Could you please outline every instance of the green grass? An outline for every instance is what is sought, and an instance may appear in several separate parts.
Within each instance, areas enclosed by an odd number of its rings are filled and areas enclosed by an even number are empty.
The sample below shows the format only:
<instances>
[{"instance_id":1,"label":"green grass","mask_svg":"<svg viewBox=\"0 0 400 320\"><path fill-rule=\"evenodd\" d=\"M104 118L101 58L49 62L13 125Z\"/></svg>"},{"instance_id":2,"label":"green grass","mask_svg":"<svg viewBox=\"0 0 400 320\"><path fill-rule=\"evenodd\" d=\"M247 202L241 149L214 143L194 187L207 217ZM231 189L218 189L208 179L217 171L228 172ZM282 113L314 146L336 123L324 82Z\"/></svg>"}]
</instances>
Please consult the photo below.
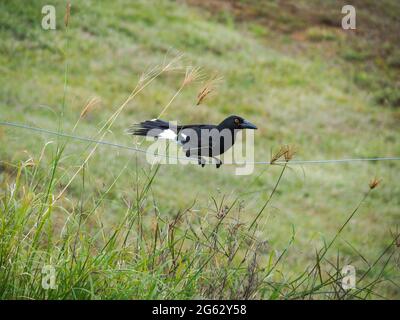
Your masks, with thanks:
<instances>
[{"instance_id":1,"label":"green grass","mask_svg":"<svg viewBox=\"0 0 400 320\"><path fill-rule=\"evenodd\" d=\"M94 146L71 140L62 149L63 140L22 130L0 127L0 215L0 292L2 298L106 299L123 298L329 298L399 298L398 271L398 253L392 243L399 217L399 163L388 162L303 166L288 165L275 190L282 168L258 166L252 176L235 176L233 167L163 166L151 168L143 155L100 146L59 199L53 203ZM231 114L240 114L257 125L255 160L265 160L284 143L296 146L298 159L320 159L400 155L398 109L383 106L373 93L381 88L376 76L368 76L369 57L349 61L344 52L358 52L341 40L342 34L307 32L319 41L305 42L299 51L295 40L273 27L263 33L262 24L236 23L233 15L215 16L201 9L169 1L117 1L110 3L89 1L73 3L68 33L63 25L64 2L57 1L57 31L43 31L40 26L40 8L46 1L0 3L0 102L0 120L21 122L57 131L65 93L63 131L71 131L88 99L97 96L102 102L80 122L75 134L94 138L106 121L127 98L143 72L175 56L176 50L186 53L180 64L200 66L205 74L217 73L225 78L215 93L199 106L195 106L200 83L190 84L174 101L163 118L184 122L217 122ZM131 145L133 140L123 132L132 123L157 116L179 88L184 75L184 69L163 73L129 103L107 133L106 140ZM347 264L355 265L362 290L343 293L337 284L341 268ZM47 264L56 266L58 290L43 290L41 268ZM342 231L338 232L369 188L367 183L376 176L382 179L381 185L371 192ZM289 12L281 11L283 24L307 25L300 19L296 22ZM249 227L267 201L267 205L253 229ZM45 143L51 140L51 144L41 153ZM370 42L358 39L365 47ZM31 157L35 166L26 162Z\"/></svg>"}]
</instances>

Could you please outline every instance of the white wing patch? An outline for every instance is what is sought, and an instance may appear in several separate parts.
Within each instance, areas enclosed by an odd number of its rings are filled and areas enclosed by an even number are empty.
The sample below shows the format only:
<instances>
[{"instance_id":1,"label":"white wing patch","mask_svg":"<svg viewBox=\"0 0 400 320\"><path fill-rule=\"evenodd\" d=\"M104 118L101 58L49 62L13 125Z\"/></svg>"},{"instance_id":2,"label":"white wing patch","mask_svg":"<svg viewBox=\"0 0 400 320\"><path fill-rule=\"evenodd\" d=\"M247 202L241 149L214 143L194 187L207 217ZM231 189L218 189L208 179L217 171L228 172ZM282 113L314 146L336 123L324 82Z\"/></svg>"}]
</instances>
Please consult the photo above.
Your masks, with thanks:
<instances>
[{"instance_id":1,"label":"white wing patch","mask_svg":"<svg viewBox=\"0 0 400 320\"><path fill-rule=\"evenodd\" d=\"M180 145L184 145L183 144L186 140L187 135L181 132L179 135L179 138L177 138L178 141L176 142Z\"/></svg>"},{"instance_id":2,"label":"white wing patch","mask_svg":"<svg viewBox=\"0 0 400 320\"><path fill-rule=\"evenodd\" d=\"M158 136L160 138L171 140L176 140L177 136L177 135L174 131L170 129L165 129L167 130L163 130Z\"/></svg>"}]
</instances>

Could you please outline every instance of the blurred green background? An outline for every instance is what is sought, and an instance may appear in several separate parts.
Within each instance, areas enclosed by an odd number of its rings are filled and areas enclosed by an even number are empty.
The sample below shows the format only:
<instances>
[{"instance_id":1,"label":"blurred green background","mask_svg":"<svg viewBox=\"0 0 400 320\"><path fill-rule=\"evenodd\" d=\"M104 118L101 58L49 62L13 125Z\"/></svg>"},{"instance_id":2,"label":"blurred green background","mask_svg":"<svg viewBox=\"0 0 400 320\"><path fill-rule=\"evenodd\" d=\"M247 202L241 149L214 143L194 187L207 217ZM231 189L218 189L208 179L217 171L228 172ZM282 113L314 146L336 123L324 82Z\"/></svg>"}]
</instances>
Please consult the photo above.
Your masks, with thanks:
<instances>
[{"instance_id":1,"label":"blurred green background","mask_svg":"<svg viewBox=\"0 0 400 320\"><path fill-rule=\"evenodd\" d=\"M187 87L175 100L163 117L185 123L217 123L228 115L239 114L257 125L255 160L266 161L285 143L296 147L295 159L335 159L400 155L399 125L400 121L400 3L394 0L376 1L350 1L357 9L357 30L342 30L341 23L343 1L230 1L226 0L150 1L71 1L71 16L67 31L64 25L65 1L17 1L0 1L0 120L19 122L56 131L64 94L65 66L68 65L64 130L69 133L89 99L96 97L101 101L80 123L75 133L87 137L94 136L105 121L124 101L135 86L140 74L180 52L185 53L181 63L200 67L206 76L217 74L223 78L212 95L196 107L197 95L203 84L196 82ZM400 162L365 162L359 163L291 166L263 218L263 236L277 252L285 247L294 225L296 232L296 240L283 267L288 274L305 268L324 239L332 237L366 191L370 180L376 176L383 181L341 235L337 246L344 264L351 263L360 271L368 267L355 251L360 252L368 260L375 260L392 240L400 220ZM240 219L246 223L253 218L267 198L280 172L280 167L258 166L251 176L236 176L232 166L210 167L163 165L152 187L153 200L146 203L144 209L150 212L155 202L162 215L168 216L195 203L194 208L200 216L208 220L212 197L232 199L239 196L242 208ZM107 188L127 161L129 168L114 186L99 209L105 223L116 221L123 215L123 201L135 192L132 187L135 171L149 167L144 156L101 146L87 167L87 193L95 196ZM133 123L156 117L178 89L184 77L183 72L171 72L159 77L130 103L115 123L105 140L132 146L133 140L123 131ZM12 128L0 127L0 189L13 179L13 172L8 166L31 157L37 159L44 144L56 138ZM64 167L67 178L74 172L67 165L79 165L87 151L85 143L73 142L66 149ZM392 262L383 275L394 281L383 285L382 292L391 297L400 298L398 263ZM46 4L55 4L57 16L57 30L44 31L41 27L41 7ZM72 201L80 196L78 181L68 189L66 197Z\"/></svg>"}]
</instances>

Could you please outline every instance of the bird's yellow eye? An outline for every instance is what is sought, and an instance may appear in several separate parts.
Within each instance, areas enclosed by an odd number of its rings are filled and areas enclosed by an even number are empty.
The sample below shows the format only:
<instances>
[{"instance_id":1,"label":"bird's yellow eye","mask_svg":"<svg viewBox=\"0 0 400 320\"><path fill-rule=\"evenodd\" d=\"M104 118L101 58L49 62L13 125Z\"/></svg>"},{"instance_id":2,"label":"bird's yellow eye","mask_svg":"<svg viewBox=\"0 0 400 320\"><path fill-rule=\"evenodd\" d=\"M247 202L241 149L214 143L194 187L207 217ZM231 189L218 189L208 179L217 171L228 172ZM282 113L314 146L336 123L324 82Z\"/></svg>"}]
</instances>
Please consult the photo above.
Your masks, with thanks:
<instances>
[{"instance_id":1,"label":"bird's yellow eye","mask_svg":"<svg viewBox=\"0 0 400 320\"><path fill-rule=\"evenodd\" d=\"M239 125L240 121L238 118L235 118L234 121L236 125Z\"/></svg>"}]
</instances>

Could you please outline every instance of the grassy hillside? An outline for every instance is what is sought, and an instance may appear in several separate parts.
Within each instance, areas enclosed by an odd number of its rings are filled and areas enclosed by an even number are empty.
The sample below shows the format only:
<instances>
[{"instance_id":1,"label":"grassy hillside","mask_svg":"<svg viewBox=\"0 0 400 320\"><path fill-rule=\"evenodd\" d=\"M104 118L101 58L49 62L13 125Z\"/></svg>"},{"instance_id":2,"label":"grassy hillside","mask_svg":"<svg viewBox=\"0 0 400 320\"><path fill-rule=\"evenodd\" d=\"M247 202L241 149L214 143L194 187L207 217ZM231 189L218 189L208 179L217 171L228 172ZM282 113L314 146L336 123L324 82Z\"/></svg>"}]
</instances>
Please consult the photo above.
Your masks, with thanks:
<instances>
[{"instance_id":1,"label":"grassy hillside","mask_svg":"<svg viewBox=\"0 0 400 320\"><path fill-rule=\"evenodd\" d=\"M151 167L142 154L100 146L61 196L57 197L93 148L93 144L70 140L63 149L63 140L19 129L0 126L1 268L0 289L2 298L191 298L195 297L230 298L305 298L313 283L315 274L297 287L294 281L306 270L312 271L319 251L324 284L346 264L353 264L363 281L359 287L374 283L359 293L342 297L357 298L399 297L399 250L392 244L400 216L400 162L368 162L298 166L289 164L275 189L283 167L258 165L251 176L236 176L232 166L212 167L165 165ZM73 1L68 29L64 24L65 1L56 1L57 31L44 31L41 27L41 8L47 1L0 2L0 121L12 121L53 130L71 132L88 100L95 97L100 101L79 123L73 133L85 137L100 137L99 130L131 93L143 73L170 61L181 52L185 56L174 64L178 69L164 71L130 101L104 136L105 140L131 146L136 141L124 132L133 123L158 116L180 87L188 66L200 66L204 81L216 74L223 77L214 93L197 106L197 95L204 83L198 80L185 87L174 100L162 118L184 122L219 122L229 114L239 114L257 125L255 159L269 161L273 153L286 143L296 148L295 159L334 159L400 155L398 94L399 64L397 39L369 38L366 28L384 27L384 21L391 18L396 24L400 10L396 1L383 1L378 10L368 2L360 11L357 33L346 32L336 26L304 17L320 17L319 1L301 2L294 14L292 6L270 1L263 10L255 1L221 1L215 10L215 1L181 1ZM58 290L44 291L40 286L40 269L43 264L55 265L60 283ZM381 179L381 184L370 192L352 219L338 232L369 189L368 183L375 177ZM253 230L248 228L267 200L269 202ZM321 292L318 297L341 298L341 294L326 296ZM334 0L327 7L336 13ZM389 12L382 11L386 4L390 6Z\"/></svg>"}]
</instances>

